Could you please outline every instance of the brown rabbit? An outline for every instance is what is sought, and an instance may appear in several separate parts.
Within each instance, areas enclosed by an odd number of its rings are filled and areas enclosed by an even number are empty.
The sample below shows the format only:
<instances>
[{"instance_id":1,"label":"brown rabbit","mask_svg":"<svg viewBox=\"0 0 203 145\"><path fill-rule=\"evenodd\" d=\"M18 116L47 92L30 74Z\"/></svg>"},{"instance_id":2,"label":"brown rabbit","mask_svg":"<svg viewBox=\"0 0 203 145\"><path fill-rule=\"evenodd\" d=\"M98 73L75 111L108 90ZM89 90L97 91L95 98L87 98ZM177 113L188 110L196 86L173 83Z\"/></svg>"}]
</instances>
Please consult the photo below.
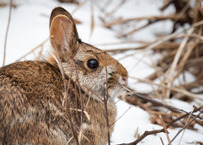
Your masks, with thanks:
<instances>
[{"instance_id":1,"label":"brown rabbit","mask_svg":"<svg viewBox=\"0 0 203 145\"><path fill-rule=\"evenodd\" d=\"M110 135L113 130L113 125L116 115L116 109L114 101L114 97L118 96L122 91L122 85L126 85L126 81L128 76L126 69L117 61L105 52L90 45L82 42L79 38L73 18L65 9L59 7L52 10L50 21L50 40L54 50L53 55L47 61L25 61L16 63L0 68L0 144L44 144L48 145L73 144L80 144L105 145L108 140L108 131L105 107L105 101L107 102L109 129Z\"/></svg>"}]
</instances>

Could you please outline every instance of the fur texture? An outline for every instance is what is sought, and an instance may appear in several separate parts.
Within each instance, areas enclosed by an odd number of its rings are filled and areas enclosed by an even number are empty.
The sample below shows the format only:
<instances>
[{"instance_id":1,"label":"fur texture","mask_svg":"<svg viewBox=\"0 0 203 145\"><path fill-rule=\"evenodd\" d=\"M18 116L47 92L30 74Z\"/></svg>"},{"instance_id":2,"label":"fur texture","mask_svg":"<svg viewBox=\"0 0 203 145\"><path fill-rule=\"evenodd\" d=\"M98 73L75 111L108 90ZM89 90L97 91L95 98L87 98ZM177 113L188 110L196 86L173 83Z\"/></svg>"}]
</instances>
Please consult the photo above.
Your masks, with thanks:
<instances>
[{"instance_id":1,"label":"fur texture","mask_svg":"<svg viewBox=\"0 0 203 145\"><path fill-rule=\"evenodd\" d=\"M116 116L116 109L113 98L118 96L122 91L122 85L126 85L126 80L128 76L126 69L117 61L105 52L79 40L75 24L70 14L62 8L58 7L53 10L50 19L50 40L53 47L56 60L51 56L47 62L39 61L25 61L16 63L0 68L0 144L48 144L52 145L59 144L76 144L74 137L73 129L78 139L80 144L105 145L108 140L108 128L106 124L106 115L104 101L103 101L107 94L109 95L107 103L109 123L110 125L109 131L111 135L113 130L113 126ZM99 65L95 68L90 68L87 62L91 59L96 60Z\"/></svg>"}]
</instances>

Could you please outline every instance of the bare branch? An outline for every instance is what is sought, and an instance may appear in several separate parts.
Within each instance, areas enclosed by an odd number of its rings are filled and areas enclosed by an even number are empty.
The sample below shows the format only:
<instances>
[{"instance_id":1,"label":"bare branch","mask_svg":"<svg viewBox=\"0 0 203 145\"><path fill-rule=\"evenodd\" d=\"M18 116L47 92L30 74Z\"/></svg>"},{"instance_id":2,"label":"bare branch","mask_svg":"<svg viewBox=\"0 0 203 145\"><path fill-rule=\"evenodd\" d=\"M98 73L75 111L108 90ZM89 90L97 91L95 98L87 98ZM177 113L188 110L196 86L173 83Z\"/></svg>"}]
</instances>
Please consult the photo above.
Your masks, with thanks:
<instances>
[{"instance_id":1,"label":"bare branch","mask_svg":"<svg viewBox=\"0 0 203 145\"><path fill-rule=\"evenodd\" d=\"M104 101L106 116L105 114L106 118L106 122L108 129L108 145L110 145L110 134L109 127L110 129L108 114L108 104L107 106L109 96L108 93L108 82L107 73L108 75L107 66L107 62L106 55L104 55L105 57L105 67L106 81L106 87L105 85L106 89L106 94L105 95L107 96L104 96ZM103 53L105 53L104 51Z\"/></svg>"},{"instance_id":2,"label":"bare branch","mask_svg":"<svg viewBox=\"0 0 203 145\"><path fill-rule=\"evenodd\" d=\"M178 135L189 126L192 122L196 120L196 118L200 117L201 113L202 115L202 110L200 110L200 113L192 119L182 128L181 128L171 141L172 143Z\"/></svg>"},{"instance_id":3,"label":"bare branch","mask_svg":"<svg viewBox=\"0 0 203 145\"><path fill-rule=\"evenodd\" d=\"M10 0L9 12L9 16L7 26L5 37L4 48L3 62L3 66L5 66L6 56L6 52L7 42L8 34L10 23L11 18L12 6L12 0Z\"/></svg>"},{"instance_id":4,"label":"bare branch","mask_svg":"<svg viewBox=\"0 0 203 145\"><path fill-rule=\"evenodd\" d=\"M198 108L196 108L191 112L187 114L185 114L173 120L169 123L167 124L166 128L168 128L173 125L173 123L177 122L178 121L181 119L186 117L190 115L191 114L195 113L195 112L199 111L201 112L197 115L195 115L195 117L187 124L185 128L187 128L191 122L193 122L195 119L200 118L200 114L202 113L203 106L202 106ZM166 131L163 129L165 128L157 130L149 131L145 131L138 139L133 142L125 144L126 143L122 144L118 144L121 145L136 145L145 138L150 135L152 135ZM181 129L182 130L178 132L180 132L183 130Z\"/></svg>"},{"instance_id":5,"label":"bare branch","mask_svg":"<svg viewBox=\"0 0 203 145\"><path fill-rule=\"evenodd\" d=\"M36 50L44 45L49 39L50 38L46 38L46 39L35 47L25 54L15 61L17 62L24 58L28 55L32 53Z\"/></svg>"}]
</instances>

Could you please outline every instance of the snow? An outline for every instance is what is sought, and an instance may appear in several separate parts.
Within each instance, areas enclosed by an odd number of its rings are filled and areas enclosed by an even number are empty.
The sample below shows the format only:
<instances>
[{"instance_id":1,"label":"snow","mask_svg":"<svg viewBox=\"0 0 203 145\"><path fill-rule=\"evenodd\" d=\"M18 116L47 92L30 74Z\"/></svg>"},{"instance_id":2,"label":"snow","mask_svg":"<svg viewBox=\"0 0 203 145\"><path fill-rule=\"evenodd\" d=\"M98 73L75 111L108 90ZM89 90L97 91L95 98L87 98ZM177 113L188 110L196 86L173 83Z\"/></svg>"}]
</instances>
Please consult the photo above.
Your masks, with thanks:
<instances>
[{"instance_id":1,"label":"snow","mask_svg":"<svg viewBox=\"0 0 203 145\"><path fill-rule=\"evenodd\" d=\"M49 16L52 9L57 6L62 6L70 12L73 12L77 6L72 4L62 4L54 0L14 0L14 2L19 7L12 9L12 14L7 43L6 64L12 63L48 38L49 34ZM115 125L115 129L111 139L113 144L126 143L131 142L137 138L134 137L136 132L140 135L146 130L162 129L161 126L153 124L149 121L150 115L146 112L138 107L132 106L122 101L117 102L118 113L117 118L119 118ZM117 38L115 32L109 29L102 27L102 23L97 17L102 15L101 11L94 7L95 28L94 29L91 38L90 36L91 28L90 30L91 22L91 4L88 0L86 4L79 8L73 15L73 17L81 21L82 24L77 25L79 36L85 42L93 44L102 49L110 49L134 46L139 46L139 44L132 43L119 45L105 46L101 44L116 42L121 42L122 40ZM154 71L151 65L152 61L149 56L141 51L129 51L122 54L112 55L117 59L126 67L129 72L129 76L133 76L129 80L129 85L130 87L140 91L147 91L153 88L143 84L137 84L133 77L143 78L150 74ZM113 15L117 17L129 18L161 14L159 8L162 4L160 0L129 0ZM159 33L168 33L171 29L171 24L170 20L165 22L154 25L135 34L135 40L140 40L151 41L155 40L154 34ZM172 144L179 144L183 145L196 144L193 142L198 141L203 142L203 127L199 125L195 125L198 131L194 131L187 129L181 139L181 134ZM7 25L9 8L8 6L0 8L0 65L2 65L5 34ZM161 134L149 136L138 144L157 145L161 145L160 136L166 145L168 143L166 134L162 133ZM192 105L176 99L164 100L171 105L188 111L192 111ZM106 12L110 12L119 2L114 0L105 10ZM43 53L43 57L46 57L50 48L49 41L44 46ZM178 128L176 129L169 129L169 136L171 140L179 130ZM39 51L35 51L35 55L29 55L24 59L29 60L34 60L38 54ZM175 10L171 6L163 15L171 13ZM102 6L103 5L102 1L97 0L98 5ZM129 57L123 58L124 54L129 54ZM189 80L193 80L192 76L188 75ZM130 54L135 53L134 56Z\"/></svg>"}]
</instances>

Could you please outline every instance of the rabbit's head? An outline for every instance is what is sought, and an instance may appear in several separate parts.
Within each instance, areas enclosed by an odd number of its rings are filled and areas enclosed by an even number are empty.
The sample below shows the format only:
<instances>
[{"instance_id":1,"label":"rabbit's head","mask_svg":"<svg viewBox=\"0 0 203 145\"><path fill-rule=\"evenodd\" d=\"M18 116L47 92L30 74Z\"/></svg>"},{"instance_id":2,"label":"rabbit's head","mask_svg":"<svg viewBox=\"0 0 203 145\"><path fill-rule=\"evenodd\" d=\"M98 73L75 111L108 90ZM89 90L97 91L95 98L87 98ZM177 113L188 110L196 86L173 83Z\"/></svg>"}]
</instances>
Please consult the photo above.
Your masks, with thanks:
<instances>
[{"instance_id":1,"label":"rabbit's head","mask_svg":"<svg viewBox=\"0 0 203 145\"><path fill-rule=\"evenodd\" d=\"M76 26L72 17L65 9L58 7L52 11L50 22L50 38L52 46L54 49L55 53L61 61L61 63L64 69L64 73L75 81L79 81L81 87L84 90L96 98L102 99L107 95L107 90L110 98L112 98L118 95L122 92L123 88L122 86L127 84L128 73L125 68L116 60L104 51L101 50L83 42L79 39L77 31Z\"/></svg>"}]
</instances>

